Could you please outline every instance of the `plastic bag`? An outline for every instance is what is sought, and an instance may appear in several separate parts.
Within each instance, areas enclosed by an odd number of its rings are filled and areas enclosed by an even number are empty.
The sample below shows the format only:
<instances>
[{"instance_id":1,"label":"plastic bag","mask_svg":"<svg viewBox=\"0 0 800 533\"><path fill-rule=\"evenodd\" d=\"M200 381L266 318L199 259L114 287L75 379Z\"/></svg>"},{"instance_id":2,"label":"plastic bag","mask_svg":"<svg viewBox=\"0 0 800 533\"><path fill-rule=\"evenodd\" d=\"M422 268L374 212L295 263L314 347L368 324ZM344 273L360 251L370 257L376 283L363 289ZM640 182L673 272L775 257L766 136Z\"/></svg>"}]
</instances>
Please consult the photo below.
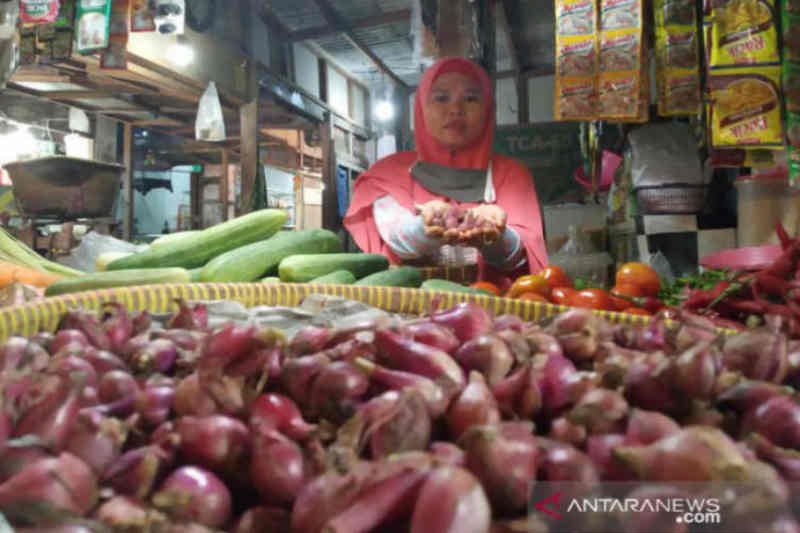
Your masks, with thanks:
<instances>
[{"instance_id":1,"label":"plastic bag","mask_svg":"<svg viewBox=\"0 0 800 533\"><path fill-rule=\"evenodd\" d=\"M223 113L216 86L214 82L210 82L200 100L197 114L195 134L197 140L218 142L226 140L226 133Z\"/></svg>"},{"instance_id":2,"label":"plastic bag","mask_svg":"<svg viewBox=\"0 0 800 533\"><path fill-rule=\"evenodd\" d=\"M632 175L634 187L657 186L676 184L703 185L706 181L702 167L696 140L688 124L678 123L647 124L629 135L632 157Z\"/></svg>"},{"instance_id":3,"label":"plastic bag","mask_svg":"<svg viewBox=\"0 0 800 533\"><path fill-rule=\"evenodd\" d=\"M126 241L117 239L111 236L90 231L82 237L80 244L66 257L59 259L59 263L87 272L95 272L97 259L101 255L105 253L112 252L133 253L143 251L147 249L148 245L135 245Z\"/></svg>"},{"instance_id":4,"label":"plastic bag","mask_svg":"<svg viewBox=\"0 0 800 533\"><path fill-rule=\"evenodd\" d=\"M550 264L561 268L573 279L583 279L599 286L605 286L608 278L608 270L613 261L612 257L606 252L598 252L591 243L586 232L581 231L575 226L570 226L568 230L568 240L558 252L550 257Z\"/></svg>"}]
</instances>

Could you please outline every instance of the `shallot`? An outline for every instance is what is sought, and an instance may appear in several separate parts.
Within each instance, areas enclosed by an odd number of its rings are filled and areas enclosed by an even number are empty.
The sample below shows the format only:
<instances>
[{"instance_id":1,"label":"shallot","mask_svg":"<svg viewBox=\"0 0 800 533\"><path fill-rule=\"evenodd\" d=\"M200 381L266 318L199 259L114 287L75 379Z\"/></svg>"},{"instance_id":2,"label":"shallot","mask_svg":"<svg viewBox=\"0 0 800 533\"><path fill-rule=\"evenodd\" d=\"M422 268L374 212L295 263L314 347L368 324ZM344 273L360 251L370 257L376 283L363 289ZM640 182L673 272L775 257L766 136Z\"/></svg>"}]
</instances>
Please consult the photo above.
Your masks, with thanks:
<instances>
[{"instance_id":1,"label":"shallot","mask_svg":"<svg viewBox=\"0 0 800 533\"><path fill-rule=\"evenodd\" d=\"M230 518L232 509L232 501L230 492L223 482L212 473L195 466L183 466L172 472L165 480L152 498L153 504L172 518L181 521L191 521L211 527L220 527L227 523Z\"/></svg>"}]
</instances>

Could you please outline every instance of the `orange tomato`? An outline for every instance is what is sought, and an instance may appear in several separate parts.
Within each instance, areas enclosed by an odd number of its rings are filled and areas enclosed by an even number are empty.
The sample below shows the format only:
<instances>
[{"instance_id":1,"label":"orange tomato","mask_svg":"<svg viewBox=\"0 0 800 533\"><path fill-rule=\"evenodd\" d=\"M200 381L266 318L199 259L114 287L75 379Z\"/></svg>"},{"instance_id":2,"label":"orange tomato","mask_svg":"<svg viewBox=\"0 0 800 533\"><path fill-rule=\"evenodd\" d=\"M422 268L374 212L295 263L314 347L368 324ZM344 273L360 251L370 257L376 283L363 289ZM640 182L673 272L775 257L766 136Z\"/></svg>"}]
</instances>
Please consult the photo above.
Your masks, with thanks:
<instances>
[{"instance_id":1,"label":"orange tomato","mask_svg":"<svg viewBox=\"0 0 800 533\"><path fill-rule=\"evenodd\" d=\"M646 316L651 316L651 313L644 309L635 307L630 307L621 311L622 313L627 314Z\"/></svg>"},{"instance_id":2,"label":"orange tomato","mask_svg":"<svg viewBox=\"0 0 800 533\"><path fill-rule=\"evenodd\" d=\"M516 298L525 293L531 292L539 294L547 298L551 292L551 288L542 275L528 275L520 277L513 283L508 292L507 297Z\"/></svg>"},{"instance_id":3,"label":"orange tomato","mask_svg":"<svg viewBox=\"0 0 800 533\"><path fill-rule=\"evenodd\" d=\"M517 299L523 300L540 302L545 303L551 303L548 299L542 295L534 292L527 292L520 295Z\"/></svg>"},{"instance_id":4,"label":"orange tomato","mask_svg":"<svg viewBox=\"0 0 800 533\"><path fill-rule=\"evenodd\" d=\"M554 287L551 293L550 300L554 303L558 305L570 305L571 298L578 292L570 287Z\"/></svg>"},{"instance_id":5,"label":"orange tomato","mask_svg":"<svg viewBox=\"0 0 800 533\"><path fill-rule=\"evenodd\" d=\"M573 287L573 282L567 274L558 266L548 266L538 273L547 281L547 282L550 287Z\"/></svg>"},{"instance_id":6,"label":"orange tomato","mask_svg":"<svg viewBox=\"0 0 800 533\"><path fill-rule=\"evenodd\" d=\"M612 304L610 296L607 292L601 289L587 289L576 292L570 299L569 306L598 310L609 310L612 308Z\"/></svg>"},{"instance_id":7,"label":"orange tomato","mask_svg":"<svg viewBox=\"0 0 800 533\"><path fill-rule=\"evenodd\" d=\"M630 298L634 298L644 296L639 286L630 284L620 284L611 289L611 299L614 309L619 311L636 306L629 300L617 296L625 296Z\"/></svg>"},{"instance_id":8,"label":"orange tomato","mask_svg":"<svg viewBox=\"0 0 800 533\"><path fill-rule=\"evenodd\" d=\"M619 268L616 274L616 285L630 284L638 286L641 290L644 296L657 297L661 286L660 278L654 269L647 264L635 263L626 263Z\"/></svg>"},{"instance_id":9,"label":"orange tomato","mask_svg":"<svg viewBox=\"0 0 800 533\"><path fill-rule=\"evenodd\" d=\"M491 293L496 296L500 296L501 292L499 288L494 284L490 282L484 281L480 281L474 283L469 286L472 288L483 290Z\"/></svg>"}]
</instances>

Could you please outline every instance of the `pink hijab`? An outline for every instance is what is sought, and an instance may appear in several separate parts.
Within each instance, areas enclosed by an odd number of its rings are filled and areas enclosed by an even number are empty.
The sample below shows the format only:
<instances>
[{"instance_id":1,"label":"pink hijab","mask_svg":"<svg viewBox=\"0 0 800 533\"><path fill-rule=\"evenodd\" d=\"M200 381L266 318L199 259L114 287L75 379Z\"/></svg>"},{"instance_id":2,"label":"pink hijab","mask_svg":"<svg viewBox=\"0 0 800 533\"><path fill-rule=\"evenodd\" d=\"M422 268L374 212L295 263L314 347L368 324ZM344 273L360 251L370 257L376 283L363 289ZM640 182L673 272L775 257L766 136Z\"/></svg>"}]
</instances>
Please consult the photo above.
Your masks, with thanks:
<instances>
[{"instance_id":1,"label":"pink hijab","mask_svg":"<svg viewBox=\"0 0 800 533\"><path fill-rule=\"evenodd\" d=\"M372 204L380 197L390 195L400 204L410 210L416 205L436 199L447 199L429 191L413 179L409 169L419 160L457 168L486 169L491 161L497 204L507 212L508 226L517 231L527 252L529 271L537 271L547 265L547 256L543 235L543 228L537 195L528 169L515 160L492 152L494 132L494 111L492 83L486 72L478 65L464 58L442 58L427 69L423 75L414 101L415 137L416 151L398 153L379 160L356 180L352 200L344 220L344 225L360 248L366 253L383 253L396 263L400 262L379 235L372 216ZM451 72L457 72L470 77L480 84L487 104L482 135L470 146L454 151L443 146L429 133L424 120L423 107L438 76ZM489 272L484 273L489 277L495 277ZM463 204L468 207L476 204Z\"/></svg>"}]
</instances>

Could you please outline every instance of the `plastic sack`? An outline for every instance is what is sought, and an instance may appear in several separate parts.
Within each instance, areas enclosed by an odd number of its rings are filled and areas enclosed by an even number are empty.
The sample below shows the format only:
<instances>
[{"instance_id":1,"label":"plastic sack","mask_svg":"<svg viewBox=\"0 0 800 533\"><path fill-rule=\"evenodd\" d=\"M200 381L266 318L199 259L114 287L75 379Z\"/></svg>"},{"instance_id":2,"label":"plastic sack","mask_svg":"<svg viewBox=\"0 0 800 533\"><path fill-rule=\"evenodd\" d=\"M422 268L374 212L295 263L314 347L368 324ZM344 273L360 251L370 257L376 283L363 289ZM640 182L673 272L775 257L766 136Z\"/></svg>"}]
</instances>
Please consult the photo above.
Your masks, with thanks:
<instances>
[{"instance_id":1,"label":"plastic sack","mask_svg":"<svg viewBox=\"0 0 800 533\"><path fill-rule=\"evenodd\" d=\"M606 252L598 252L591 243L586 232L581 231L575 226L570 226L568 230L568 240L558 252L550 257L550 264L561 268L573 279L584 279L597 286L606 286L608 279L608 270L613 261L612 257Z\"/></svg>"},{"instance_id":2,"label":"plastic sack","mask_svg":"<svg viewBox=\"0 0 800 533\"><path fill-rule=\"evenodd\" d=\"M632 155L632 176L634 188L683 184L692 185L706 185L706 178L704 174L696 140L688 124L678 123L660 123L642 126L629 135L629 139Z\"/></svg>"},{"instance_id":3,"label":"plastic sack","mask_svg":"<svg viewBox=\"0 0 800 533\"><path fill-rule=\"evenodd\" d=\"M145 251L148 247L147 245L135 245L126 241L109 236L90 231L81 240L80 244L75 248L71 252L68 256L59 259L59 263L87 272L95 272L97 259L100 255L111 252L131 253Z\"/></svg>"},{"instance_id":4,"label":"plastic sack","mask_svg":"<svg viewBox=\"0 0 800 533\"><path fill-rule=\"evenodd\" d=\"M217 142L226 140L226 135L224 119L222 108L216 86L214 82L210 82L203 94L200 100L196 120L196 125L195 132L196 140Z\"/></svg>"}]
</instances>

